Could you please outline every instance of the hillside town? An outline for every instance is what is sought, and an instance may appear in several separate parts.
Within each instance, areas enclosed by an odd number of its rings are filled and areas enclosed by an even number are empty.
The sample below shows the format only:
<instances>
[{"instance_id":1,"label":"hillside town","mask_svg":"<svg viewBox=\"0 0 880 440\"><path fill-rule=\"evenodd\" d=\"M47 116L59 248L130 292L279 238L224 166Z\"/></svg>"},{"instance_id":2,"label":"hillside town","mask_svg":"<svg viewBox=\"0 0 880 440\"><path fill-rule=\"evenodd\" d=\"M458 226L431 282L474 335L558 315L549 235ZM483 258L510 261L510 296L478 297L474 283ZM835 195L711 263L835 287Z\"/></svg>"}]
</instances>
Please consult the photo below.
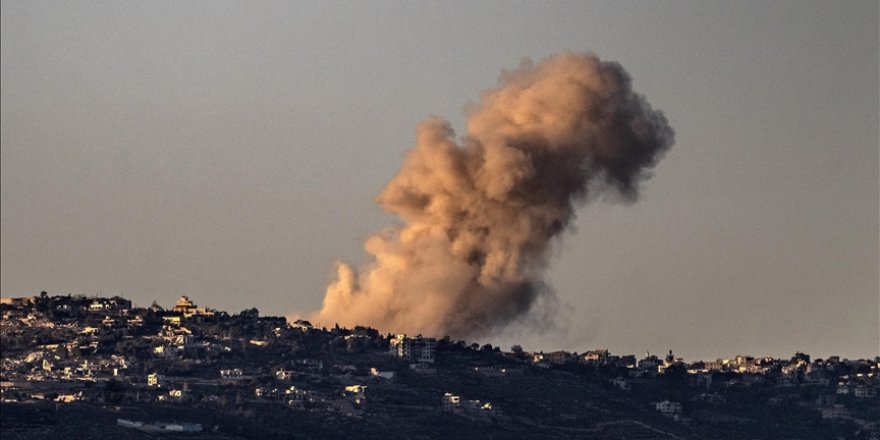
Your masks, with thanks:
<instances>
[{"instance_id":1,"label":"hillside town","mask_svg":"<svg viewBox=\"0 0 880 440\"><path fill-rule=\"evenodd\" d=\"M124 297L53 296L43 292L36 296L1 299L0 428L4 439L95 437L100 436L215 438L344 438L356 433L358 438L537 438L638 439L743 438L766 439L880 439L880 355L869 359L814 358L802 352L785 359L744 355L690 362L669 353L621 356L602 348L585 352L529 352L516 345L509 349L417 335L385 335L372 328L319 328L304 320L289 322L283 317L261 316L256 308L233 314L201 306L185 295L167 308L154 302L150 307L135 307Z\"/></svg>"}]
</instances>

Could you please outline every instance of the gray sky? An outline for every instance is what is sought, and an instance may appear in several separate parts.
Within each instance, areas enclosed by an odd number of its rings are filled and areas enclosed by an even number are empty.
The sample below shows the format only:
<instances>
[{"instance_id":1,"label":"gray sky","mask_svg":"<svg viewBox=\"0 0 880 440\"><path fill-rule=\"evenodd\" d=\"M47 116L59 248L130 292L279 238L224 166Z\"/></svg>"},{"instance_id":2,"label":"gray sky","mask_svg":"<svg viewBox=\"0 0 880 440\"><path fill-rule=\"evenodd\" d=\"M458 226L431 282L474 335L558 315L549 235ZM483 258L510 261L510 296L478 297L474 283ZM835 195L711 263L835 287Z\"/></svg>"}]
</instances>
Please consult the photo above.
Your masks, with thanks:
<instances>
[{"instance_id":1,"label":"gray sky","mask_svg":"<svg viewBox=\"0 0 880 440\"><path fill-rule=\"evenodd\" d=\"M429 115L444 116L463 133L463 108L524 57L539 58L561 50L591 51L621 63L653 106L663 110L676 132L676 144L644 185L640 202L625 206L602 201L580 208L576 226L557 249L548 277L566 314L560 331L541 334L515 331L492 342L529 348L582 350L604 346L617 353L672 350L691 359L750 353L783 356L799 350L822 356L868 357L880 353L880 304L878 239L878 2L430 2L48 2L2 1L2 109L2 213L0 287L3 297L40 293L121 294L144 306L154 299L167 306L184 292L199 304L235 312L254 305L267 315L318 309L335 259L360 263L362 239L393 222L371 201L400 167L404 151L413 145L415 125Z\"/></svg>"}]
</instances>

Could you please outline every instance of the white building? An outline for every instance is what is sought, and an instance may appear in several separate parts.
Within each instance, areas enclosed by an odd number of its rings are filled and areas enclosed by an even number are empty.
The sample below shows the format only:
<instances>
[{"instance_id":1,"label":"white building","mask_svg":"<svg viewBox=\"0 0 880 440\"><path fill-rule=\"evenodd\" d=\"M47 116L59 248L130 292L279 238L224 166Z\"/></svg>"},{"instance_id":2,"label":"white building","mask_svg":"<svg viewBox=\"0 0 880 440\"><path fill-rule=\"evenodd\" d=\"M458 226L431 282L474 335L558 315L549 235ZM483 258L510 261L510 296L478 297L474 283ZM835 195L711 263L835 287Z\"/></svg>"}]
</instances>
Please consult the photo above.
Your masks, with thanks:
<instances>
[{"instance_id":1,"label":"white building","mask_svg":"<svg viewBox=\"0 0 880 440\"><path fill-rule=\"evenodd\" d=\"M223 369L219 370L222 379L231 380L235 380L242 379L243 373L241 369L237 368L231 369Z\"/></svg>"},{"instance_id":2,"label":"white building","mask_svg":"<svg viewBox=\"0 0 880 440\"><path fill-rule=\"evenodd\" d=\"M655 404L656 410L660 412L665 416L674 416L680 414L682 411L682 407L681 403L677 402L673 402L668 400L664 400Z\"/></svg>"}]
</instances>

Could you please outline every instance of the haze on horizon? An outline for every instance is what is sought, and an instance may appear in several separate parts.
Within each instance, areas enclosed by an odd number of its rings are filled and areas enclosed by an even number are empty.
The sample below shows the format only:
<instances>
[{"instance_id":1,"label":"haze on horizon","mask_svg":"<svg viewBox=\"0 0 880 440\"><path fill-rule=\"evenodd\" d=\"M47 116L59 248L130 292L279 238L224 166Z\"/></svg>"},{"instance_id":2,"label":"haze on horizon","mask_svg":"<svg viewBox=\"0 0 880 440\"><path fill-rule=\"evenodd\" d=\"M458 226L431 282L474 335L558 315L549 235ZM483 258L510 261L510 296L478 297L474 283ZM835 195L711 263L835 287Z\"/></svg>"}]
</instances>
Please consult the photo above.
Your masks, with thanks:
<instances>
[{"instance_id":1,"label":"haze on horizon","mask_svg":"<svg viewBox=\"0 0 880 440\"><path fill-rule=\"evenodd\" d=\"M489 342L538 349L584 350L604 346L617 353L671 350L690 359L745 354L787 356L801 350L818 356L870 357L880 353L880 297L878 140L878 2L678 2L658 4L632 2L408 3L80 2L4 1L0 6L0 295L19 296L49 293L120 294L144 306L155 299L166 306L185 293L199 304L235 312L252 306L271 316L319 309L335 260L362 261L362 240L394 221L372 202L401 166L404 152L416 144L416 124L431 115L445 116L459 134L465 132L463 104L494 84L500 70L565 50L588 52L621 63L633 78L633 87L665 114L676 133L676 143L643 186L638 204L620 205L600 201L581 208L550 260L546 278L565 312L556 330L541 333L517 326Z\"/></svg>"}]
</instances>

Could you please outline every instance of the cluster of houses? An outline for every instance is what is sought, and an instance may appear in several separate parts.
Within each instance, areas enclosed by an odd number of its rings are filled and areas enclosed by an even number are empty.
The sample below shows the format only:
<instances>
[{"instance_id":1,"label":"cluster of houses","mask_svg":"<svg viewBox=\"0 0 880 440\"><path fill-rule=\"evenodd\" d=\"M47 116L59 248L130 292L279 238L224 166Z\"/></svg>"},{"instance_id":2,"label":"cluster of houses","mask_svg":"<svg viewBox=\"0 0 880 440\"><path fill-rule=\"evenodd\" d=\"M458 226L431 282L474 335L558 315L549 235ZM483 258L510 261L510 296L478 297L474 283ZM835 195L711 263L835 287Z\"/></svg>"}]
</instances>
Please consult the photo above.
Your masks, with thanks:
<instances>
[{"instance_id":1,"label":"cluster of houses","mask_svg":"<svg viewBox=\"0 0 880 440\"><path fill-rule=\"evenodd\" d=\"M251 316L254 321L270 328L271 332L235 337L198 332L199 325L217 322L221 312L198 306L185 294L167 311L155 303L149 308L132 308L131 302L120 297L92 298L81 296L52 297L42 296L25 298L3 298L1 307L3 344L10 343L2 359L2 399L7 400L41 400L47 396L60 403L106 398L102 393L89 393L90 384L117 381L129 385L128 398L144 402L179 403L211 403L234 397L234 401L280 402L295 410L332 411L355 417L360 416L366 403L366 384L345 382L355 380L389 382L394 380L396 372L379 365L363 372L353 365L325 365L322 359L300 358L287 361L286 365L271 372L271 381L259 376L252 363L245 362L235 365L245 347L265 348L273 337L281 339L290 332L318 337L334 334L352 351L382 337L373 329L318 331L307 321L299 320L289 325L282 318ZM409 362L411 371L422 373L437 372L433 367L437 349L437 339L396 335L386 347L390 357ZM140 344L140 351L135 355L116 354L108 344ZM176 429L138 422L121 421L125 426L153 432ZM31 346L30 341L35 334L60 342ZM173 375L179 368L195 368L201 373L184 377ZM225 397L216 392L218 386L230 394ZM105 341L109 335L115 335L112 342ZM21 348L15 345L17 340L23 341ZM211 365L221 365L210 373Z\"/></svg>"},{"instance_id":2,"label":"cluster of houses","mask_svg":"<svg viewBox=\"0 0 880 440\"><path fill-rule=\"evenodd\" d=\"M856 399L876 399L880 381L880 357L870 360L846 360L837 356L813 360L805 353L796 353L791 359L781 359L743 355L711 361L686 362L670 352L663 358L647 353L641 360L632 355L624 356L611 355L605 348L580 354L561 351L549 353L530 353L527 357L534 365L546 368L576 364L610 368L627 374L608 380L612 386L623 391L630 391L633 387L652 383L655 377L675 370L684 375L691 387L710 389L714 387L729 388L746 388L754 386L769 386L777 388L782 392L790 388L811 388L817 390L836 390L836 396L851 396ZM834 394L825 393L813 405L825 419L853 420L849 411L844 404L835 403ZM691 419L683 416L683 402L664 400L654 403L656 411L673 420L689 423ZM693 399L700 401L700 406L707 403L713 405L726 403L725 398L717 393L701 393ZM784 401L784 397L774 396L766 402L771 405L777 405Z\"/></svg>"},{"instance_id":3,"label":"cluster of houses","mask_svg":"<svg viewBox=\"0 0 880 440\"><path fill-rule=\"evenodd\" d=\"M4 298L1 302L3 355L0 365L2 400L50 399L60 402L114 398L107 393L90 393L88 383L122 382L127 399L167 403L240 404L280 404L299 411L323 411L359 418L365 412L368 387L394 384L401 374L437 375L438 339L400 334L385 337L372 329L317 329L305 320L288 323L284 318L262 317L247 311L234 317L196 304L186 296L181 296L174 306L166 310L154 303L150 308L134 308L125 298L50 297L44 295L26 298ZM708 361L686 362L671 352L661 357L647 353L641 360L632 355L612 355L606 348L579 353L563 351L529 353L518 347L499 355L499 364L468 365L468 371L490 379L525 374L532 368L590 367L614 372L610 384L623 392L651 383L659 376L678 374L692 387L706 389L694 399L710 405L722 404L725 398L712 390L758 386L783 388L816 387L823 390L836 389L837 401L827 392L815 405L825 419L847 419L852 416L843 401L847 399L876 399L880 380L880 359L851 361L834 357L813 360L800 352L790 359L744 356ZM269 368L255 364L261 352L290 352L283 343L311 338L350 353L362 353L387 359L368 368L314 357L293 357ZM490 402L463 398L458 394L446 393L440 397L439 411L482 422L503 418L501 410ZM656 412L675 420L685 421L687 403L665 400L654 403ZM120 426L144 430L175 430L174 426L120 420ZM238 322L249 331L229 328L215 335L203 330L221 328L218 322Z\"/></svg>"},{"instance_id":4,"label":"cluster of houses","mask_svg":"<svg viewBox=\"0 0 880 440\"><path fill-rule=\"evenodd\" d=\"M687 375L691 386L710 388L715 381L721 380L720 386L731 387L748 387L754 385L770 385L781 388L837 385L837 394L851 394L859 398L874 398L880 383L880 364L879 360L846 360L837 356L811 361L810 356L803 353L796 353L791 359L779 359L768 357L756 357L744 355L710 361L685 362L682 358L673 356L672 350L663 358L647 353L641 360L632 355L622 356L611 355L605 348L580 354L561 351L546 353L530 353L529 358L533 364L545 368L575 364L610 367L626 371L627 375L611 380L614 386L623 390L630 390L633 384L646 383L652 377L665 374L673 369Z\"/></svg>"}]
</instances>

